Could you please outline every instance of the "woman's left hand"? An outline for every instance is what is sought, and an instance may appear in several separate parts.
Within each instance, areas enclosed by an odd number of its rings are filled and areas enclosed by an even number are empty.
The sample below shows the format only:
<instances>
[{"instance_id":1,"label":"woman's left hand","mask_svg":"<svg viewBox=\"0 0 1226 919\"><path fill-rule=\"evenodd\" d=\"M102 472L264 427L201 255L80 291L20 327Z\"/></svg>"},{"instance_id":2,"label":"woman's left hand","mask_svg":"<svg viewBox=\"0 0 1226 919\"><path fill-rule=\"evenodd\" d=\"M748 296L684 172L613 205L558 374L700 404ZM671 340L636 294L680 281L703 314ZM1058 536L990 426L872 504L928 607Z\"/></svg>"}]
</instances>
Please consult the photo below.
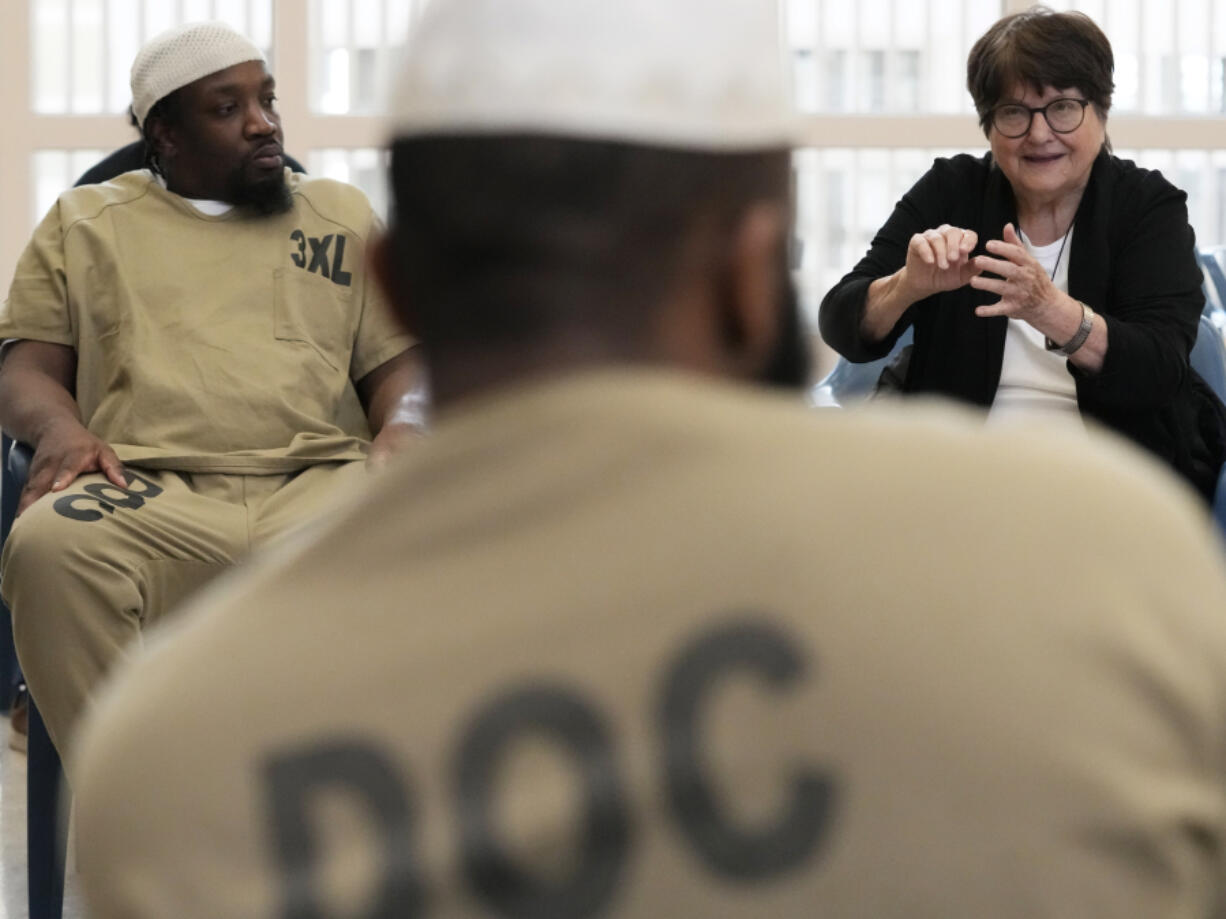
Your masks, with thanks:
<instances>
[{"instance_id":1,"label":"woman's left hand","mask_svg":"<svg viewBox=\"0 0 1226 919\"><path fill-rule=\"evenodd\" d=\"M989 240L984 248L995 257L977 256L973 263L980 273L969 281L972 287L998 294L1001 298L997 303L976 307L976 315L980 317L1004 316L1025 321L1036 327L1046 326L1045 320L1053 310L1058 310L1062 293L1054 284L1048 273L1028 251L1016 232L1012 223L1005 224L1002 240ZM990 272L1000 278L988 278L983 272Z\"/></svg>"}]
</instances>

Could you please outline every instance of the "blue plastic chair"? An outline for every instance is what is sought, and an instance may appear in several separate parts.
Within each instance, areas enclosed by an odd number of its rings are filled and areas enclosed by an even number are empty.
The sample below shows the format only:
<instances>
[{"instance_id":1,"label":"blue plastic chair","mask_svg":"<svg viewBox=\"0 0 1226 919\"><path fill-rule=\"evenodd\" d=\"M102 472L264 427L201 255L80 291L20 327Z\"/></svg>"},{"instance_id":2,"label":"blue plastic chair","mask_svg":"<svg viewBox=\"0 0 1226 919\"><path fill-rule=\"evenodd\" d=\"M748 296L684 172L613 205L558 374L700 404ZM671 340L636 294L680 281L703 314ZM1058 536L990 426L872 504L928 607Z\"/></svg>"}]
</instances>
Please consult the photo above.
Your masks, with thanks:
<instances>
[{"instance_id":1,"label":"blue plastic chair","mask_svg":"<svg viewBox=\"0 0 1226 919\"><path fill-rule=\"evenodd\" d=\"M909 327L899 338L887 356L870 362L854 363L840 357L833 370L810 390L810 402L818 408L833 408L848 407L867 398L873 394L881 374L898 355L901 350L913 342L913 330Z\"/></svg>"},{"instance_id":2,"label":"blue plastic chair","mask_svg":"<svg viewBox=\"0 0 1226 919\"><path fill-rule=\"evenodd\" d=\"M1200 318L1197 338L1190 356L1191 365L1217 395L1226 402L1226 318L1226 313L1206 312Z\"/></svg>"},{"instance_id":3,"label":"blue plastic chair","mask_svg":"<svg viewBox=\"0 0 1226 919\"><path fill-rule=\"evenodd\" d=\"M1226 315L1226 245L1200 249L1198 256L1204 277L1203 285L1206 298L1206 312Z\"/></svg>"},{"instance_id":4,"label":"blue plastic chair","mask_svg":"<svg viewBox=\"0 0 1226 919\"><path fill-rule=\"evenodd\" d=\"M1226 328L1226 313L1215 311L1202 314L1195 344L1190 356L1190 364L1222 401L1226 402L1226 337L1222 334ZM1212 507L1214 518L1224 536L1226 536L1226 464L1219 477Z\"/></svg>"},{"instance_id":5,"label":"blue plastic chair","mask_svg":"<svg viewBox=\"0 0 1226 919\"><path fill-rule=\"evenodd\" d=\"M1226 402L1226 245L1201 250L1198 254L1204 276L1206 307L1201 319L1197 339L1190 358L1193 367L1220 398ZM1213 515L1223 533L1226 534L1226 465L1218 480L1213 507Z\"/></svg>"}]
</instances>

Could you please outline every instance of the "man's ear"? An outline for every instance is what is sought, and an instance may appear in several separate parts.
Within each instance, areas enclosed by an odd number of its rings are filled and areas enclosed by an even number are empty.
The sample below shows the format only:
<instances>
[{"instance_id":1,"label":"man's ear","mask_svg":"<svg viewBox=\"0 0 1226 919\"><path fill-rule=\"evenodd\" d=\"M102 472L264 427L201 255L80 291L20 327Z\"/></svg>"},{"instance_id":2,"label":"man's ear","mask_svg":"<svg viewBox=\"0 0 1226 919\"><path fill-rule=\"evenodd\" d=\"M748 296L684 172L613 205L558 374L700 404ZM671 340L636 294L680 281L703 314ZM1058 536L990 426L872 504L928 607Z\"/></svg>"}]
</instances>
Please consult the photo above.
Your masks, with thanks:
<instances>
[{"instance_id":1,"label":"man's ear","mask_svg":"<svg viewBox=\"0 0 1226 919\"><path fill-rule=\"evenodd\" d=\"M780 251L788 225L788 213L782 205L759 201L748 208L734 229L722 278L724 288L720 301L725 339L733 369L748 377L754 375L768 362L780 333L782 319L780 306L784 301L780 287L787 279L780 276Z\"/></svg>"},{"instance_id":2,"label":"man's ear","mask_svg":"<svg viewBox=\"0 0 1226 919\"><path fill-rule=\"evenodd\" d=\"M420 341L420 327L419 318L412 308L412 299L405 288L402 275L397 266L392 234L395 231L389 230L376 236L369 245L367 251L368 266L392 308L394 314L401 324L412 336Z\"/></svg>"},{"instance_id":3,"label":"man's ear","mask_svg":"<svg viewBox=\"0 0 1226 919\"><path fill-rule=\"evenodd\" d=\"M148 125L148 139L158 160L163 166L172 161L177 153L177 142L172 129L160 118L154 118Z\"/></svg>"}]
</instances>

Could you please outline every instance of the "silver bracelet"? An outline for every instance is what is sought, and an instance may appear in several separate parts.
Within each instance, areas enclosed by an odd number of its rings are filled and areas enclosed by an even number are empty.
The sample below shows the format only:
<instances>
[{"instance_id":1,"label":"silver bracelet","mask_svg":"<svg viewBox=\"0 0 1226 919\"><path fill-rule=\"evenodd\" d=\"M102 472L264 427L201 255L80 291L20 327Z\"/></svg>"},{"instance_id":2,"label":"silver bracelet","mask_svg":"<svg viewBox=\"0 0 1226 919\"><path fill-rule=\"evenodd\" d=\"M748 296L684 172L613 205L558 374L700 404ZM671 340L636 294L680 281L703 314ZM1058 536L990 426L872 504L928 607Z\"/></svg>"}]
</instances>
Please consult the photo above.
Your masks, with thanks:
<instances>
[{"instance_id":1,"label":"silver bracelet","mask_svg":"<svg viewBox=\"0 0 1226 919\"><path fill-rule=\"evenodd\" d=\"M1049 337L1046 341L1047 350L1057 352L1065 356L1070 356L1082 347L1088 338L1093 327L1094 312L1087 304L1078 301L1083 311L1080 326L1071 339L1062 346L1058 346Z\"/></svg>"}]
</instances>

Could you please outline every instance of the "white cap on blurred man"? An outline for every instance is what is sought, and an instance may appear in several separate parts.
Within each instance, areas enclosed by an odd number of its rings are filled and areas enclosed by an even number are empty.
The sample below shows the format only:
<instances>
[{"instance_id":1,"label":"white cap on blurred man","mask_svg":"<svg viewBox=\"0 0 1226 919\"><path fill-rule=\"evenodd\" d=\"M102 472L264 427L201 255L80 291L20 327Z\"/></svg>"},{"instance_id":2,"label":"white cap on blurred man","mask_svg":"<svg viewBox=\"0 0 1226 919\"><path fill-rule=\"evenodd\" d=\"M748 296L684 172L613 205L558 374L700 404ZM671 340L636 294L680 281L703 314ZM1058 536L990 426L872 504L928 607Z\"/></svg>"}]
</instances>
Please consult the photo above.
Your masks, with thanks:
<instances>
[{"instance_id":1,"label":"white cap on blurred man","mask_svg":"<svg viewBox=\"0 0 1226 919\"><path fill-rule=\"evenodd\" d=\"M391 124L394 137L466 133L534 133L721 151L785 148L796 144L799 128L788 91L789 83L776 2L767 0L433 0L412 34L392 102Z\"/></svg>"}]
</instances>

